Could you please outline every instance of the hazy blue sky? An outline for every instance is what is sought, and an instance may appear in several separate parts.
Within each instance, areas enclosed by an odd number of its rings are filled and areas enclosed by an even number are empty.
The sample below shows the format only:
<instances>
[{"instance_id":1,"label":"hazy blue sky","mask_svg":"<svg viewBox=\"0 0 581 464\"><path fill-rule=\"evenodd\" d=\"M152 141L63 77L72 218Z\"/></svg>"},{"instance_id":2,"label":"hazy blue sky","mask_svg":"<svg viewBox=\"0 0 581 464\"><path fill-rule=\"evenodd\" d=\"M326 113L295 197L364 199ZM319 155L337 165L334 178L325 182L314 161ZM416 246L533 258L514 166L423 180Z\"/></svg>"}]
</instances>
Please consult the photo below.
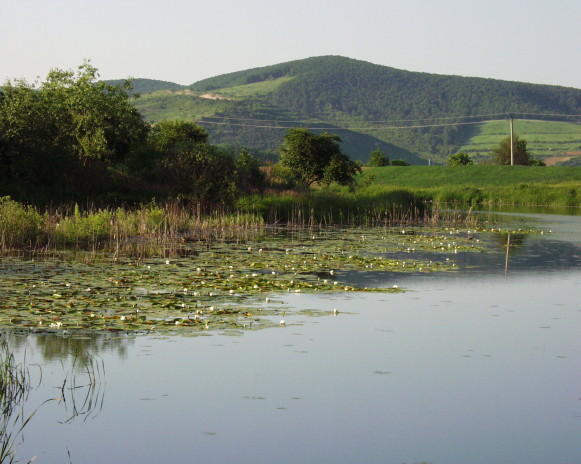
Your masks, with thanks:
<instances>
[{"instance_id":1,"label":"hazy blue sky","mask_svg":"<svg viewBox=\"0 0 581 464\"><path fill-rule=\"evenodd\" d=\"M5 0L0 11L0 83L9 78L44 79L50 68L74 69L87 57L99 69L102 78L144 77L189 84L204 78L235 71L320 55L340 55L407 70L581 87L581 0L291 0L282 2L274 0L167 0L163 1L145 0Z\"/></svg>"}]
</instances>

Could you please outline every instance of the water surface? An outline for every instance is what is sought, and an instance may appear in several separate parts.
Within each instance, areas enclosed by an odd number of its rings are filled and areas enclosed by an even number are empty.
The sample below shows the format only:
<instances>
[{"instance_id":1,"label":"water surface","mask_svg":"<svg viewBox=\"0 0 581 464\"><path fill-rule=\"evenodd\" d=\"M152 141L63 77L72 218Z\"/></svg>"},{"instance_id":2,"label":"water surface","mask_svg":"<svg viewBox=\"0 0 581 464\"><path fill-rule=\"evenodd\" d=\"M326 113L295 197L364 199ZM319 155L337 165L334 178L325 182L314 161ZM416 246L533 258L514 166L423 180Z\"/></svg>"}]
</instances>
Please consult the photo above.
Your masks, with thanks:
<instances>
[{"instance_id":1,"label":"water surface","mask_svg":"<svg viewBox=\"0 0 581 464\"><path fill-rule=\"evenodd\" d=\"M90 337L6 334L21 358L25 352L28 365L41 364L40 386L30 394L26 407L29 412L48 398L62 397L63 379L73 373L70 353L89 353L101 361L105 370L89 389L87 377L77 371L77 403L52 401L41 406L27 426L17 454L24 460L36 456L40 463L165 462L252 463L483 463L581 463L581 329L581 217L509 216L505 223L527 223L547 233L513 236L507 264L504 233L476 237L499 244L492 253L460 253L454 257L461 271L442 274L372 273L373 286L403 285L408 291L399 294L355 293L277 295L287 325L263 330L231 330L194 337L157 335L117 336L103 334ZM354 272L337 277L347 281L361 279L361 274ZM83 407L85 397L90 397L90 407Z\"/></svg>"}]
</instances>

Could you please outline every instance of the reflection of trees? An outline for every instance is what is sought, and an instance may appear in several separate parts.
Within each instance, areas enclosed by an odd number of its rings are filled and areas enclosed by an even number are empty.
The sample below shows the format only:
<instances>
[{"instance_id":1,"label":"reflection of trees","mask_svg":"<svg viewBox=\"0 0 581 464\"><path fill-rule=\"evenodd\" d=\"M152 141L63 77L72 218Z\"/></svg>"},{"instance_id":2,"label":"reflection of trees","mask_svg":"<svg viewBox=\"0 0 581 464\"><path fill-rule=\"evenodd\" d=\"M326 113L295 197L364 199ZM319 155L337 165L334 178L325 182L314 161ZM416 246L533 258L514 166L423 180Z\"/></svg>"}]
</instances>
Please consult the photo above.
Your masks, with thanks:
<instances>
[{"instance_id":1,"label":"reflection of trees","mask_svg":"<svg viewBox=\"0 0 581 464\"><path fill-rule=\"evenodd\" d=\"M111 335L97 333L79 337L71 336L47 335L39 337L35 337L36 344L41 350L43 358L47 361L59 360L70 356L81 361L88 362L87 353L98 354L102 352L116 352L120 359L125 359L127 355L127 344L132 343L132 339L125 337L112 337Z\"/></svg>"},{"instance_id":2,"label":"reflection of trees","mask_svg":"<svg viewBox=\"0 0 581 464\"><path fill-rule=\"evenodd\" d=\"M107 333L65 334L48 333L40 334L25 334L13 331L5 331L0 334L8 340L10 345L17 349L22 348L37 349L45 362L56 361L64 361L68 359L76 360L77 365L90 362L91 354L96 355L105 352L115 352L120 359L126 359L128 345L133 343L133 339L125 336L115 336Z\"/></svg>"},{"instance_id":3,"label":"reflection of trees","mask_svg":"<svg viewBox=\"0 0 581 464\"><path fill-rule=\"evenodd\" d=\"M15 335L9 332L2 332L0 342L0 463L16 462L16 447L20 442L26 427L33 418L37 410L48 402L56 402L65 410L66 418L60 423L70 423L79 418L85 420L94 418L102 411L105 393L105 368L103 360L86 350L89 343L94 337L82 340L53 335L36 337L35 340L70 340L66 343L50 343L42 345L42 354L47 353L51 356L58 356L58 351L49 351L59 347L65 350L59 359L64 360L70 357L72 361L70 371L66 371L65 364L61 362L63 369L63 378L57 378L58 385L52 385L51 390L57 387L60 391L60 398L49 397L40 404L31 406L37 408L30 412L26 412L30 392L40 387L43 376L41 365L38 372L31 372L25 362L17 363L10 345L22 347L28 337ZM35 378L38 374L40 378L37 385ZM81 353L77 357L73 352ZM49 348L48 353L44 348Z\"/></svg>"}]
</instances>

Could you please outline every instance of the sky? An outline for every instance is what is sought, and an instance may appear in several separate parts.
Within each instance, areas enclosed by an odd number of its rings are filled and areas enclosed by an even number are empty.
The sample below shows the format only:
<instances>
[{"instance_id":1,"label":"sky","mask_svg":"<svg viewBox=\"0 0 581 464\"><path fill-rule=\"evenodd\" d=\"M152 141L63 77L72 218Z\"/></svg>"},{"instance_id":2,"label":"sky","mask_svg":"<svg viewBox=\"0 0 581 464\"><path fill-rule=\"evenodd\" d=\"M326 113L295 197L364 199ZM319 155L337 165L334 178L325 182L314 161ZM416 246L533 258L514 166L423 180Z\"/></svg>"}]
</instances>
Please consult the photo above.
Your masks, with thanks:
<instances>
[{"instance_id":1,"label":"sky","mask_svg":"<svg viewBox=\"0 0 581 464\"><path fill-rule=\"evenodd\" d=\"M275 0L98 0L3 0L0 12L0 84L9 79L23 78L30 82L43 81L51 68L75 69L87 58L98 69L102 79L141 78L159 79L186 85L221 74L321 55L339 55L405 70L450 75L471 76L581 88L581 0L290 0L283 2Z\"/></svg>"}]
</instances>

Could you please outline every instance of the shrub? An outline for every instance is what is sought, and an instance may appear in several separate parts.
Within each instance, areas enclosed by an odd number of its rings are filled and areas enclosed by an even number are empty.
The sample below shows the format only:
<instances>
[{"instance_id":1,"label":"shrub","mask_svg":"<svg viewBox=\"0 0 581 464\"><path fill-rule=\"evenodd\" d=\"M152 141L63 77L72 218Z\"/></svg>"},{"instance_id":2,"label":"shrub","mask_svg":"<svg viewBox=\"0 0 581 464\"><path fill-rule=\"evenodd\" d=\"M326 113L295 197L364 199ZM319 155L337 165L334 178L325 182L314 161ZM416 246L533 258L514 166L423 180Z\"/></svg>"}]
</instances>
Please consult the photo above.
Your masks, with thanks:
<instances>
[{"instance_id":1,"label":"shrub","mask_svg":"<svg viewBox=\"0 0 581 464\"><path fill-rule=\"evenodd\" d=\"M23 205L13 200L9 197L0 197L0 248L10 248L18 246L28 245L37 240L39 235L42 231L43 225L43 217L33 207Z\"/></svg>"}]
</instances>

